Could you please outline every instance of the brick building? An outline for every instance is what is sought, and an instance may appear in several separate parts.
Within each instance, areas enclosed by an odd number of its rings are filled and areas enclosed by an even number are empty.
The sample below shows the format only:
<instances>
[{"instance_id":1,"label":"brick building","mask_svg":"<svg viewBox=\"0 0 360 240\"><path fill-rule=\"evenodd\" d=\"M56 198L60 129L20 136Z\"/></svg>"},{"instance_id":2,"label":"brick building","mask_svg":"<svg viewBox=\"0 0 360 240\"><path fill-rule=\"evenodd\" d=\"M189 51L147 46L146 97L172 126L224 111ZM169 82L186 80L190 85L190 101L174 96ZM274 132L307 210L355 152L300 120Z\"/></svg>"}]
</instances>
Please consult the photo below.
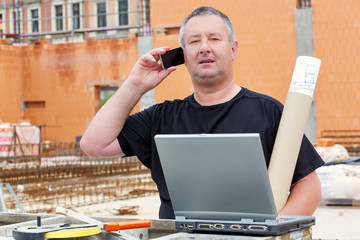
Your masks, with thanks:
<instances>
[{"instance_id":1,"label":"brick building","mask_svg":"<svg viewBox=\"0 0 360 240\"><path fill-rule=\"evenodd\" d=\"M92 38L99 39L127 37L128 32L143 33L144 27L149 26L149 0L102 0L98 1L86 0L4 0L0 12L0 18L4 22L1 29L3 35L16 43L21 43L25 42L30 43L45 38L48 42L55 43L75 42L82 41Z\"/></svg>"},{"instance_id":2,"label":"brick building","mask_svg":"<svg viewBox=\"0 0 360 240\"><path fill-rule=\"evenodd\" d=\"M240 85L256 91L271 95L284 103L286 98L297 56L302 55L314 56L321 59L322 63L315 92L314 103L310 116L307 133L314 143L324 130L341 130L360 131L360 114L358 110L360 99L360 8L360 2L356 0L343 1L339 0L326 1L322 0L303 1L237 0L220 1L188 0L150 0L148 20L153 34L144 35L145 23L131 25L130 16L126 28L118 24L111 29L97 27L103 15L97 11L103 9L104 5L96 5L102 1L83 2L85 15L96 15L96 19L84 21L83 29L74 30L66 29L74 15L63 23L64 31L63 40L59 41L61 34L46 32L44 22L39 29L39 33L21 37L30 45L24 46L4 44L0 46L0 119L4 122L15 122L25 118L36 124L46 124L43 137L52 141L74 141L75 137L82 135L95 113L99 109L102 93L115 88L125 80L137 58L151 48L163 46L178 47L178 31L182 21L194 8L204 5L209 5L219 9L228 15L233 22L239 46L238 56L234 63L235 81ZM182 98L192 93L192 83L185 66L179 66L177 71L172 74L160 85L146 95L133 111L138 111L142 108L167 99ZM105 1L106 10L117 9L119 4ZM56 0L44 3L52 6L52 11L56 10ZM56 19L52 17L49 26L56 27ZM107 16L106 22L111 23L111 16ZM40 44L31 44L35 39ZM22 34L26 35L24 25ZM78 36L71 39L71 34ZM135 1L139 7L140 0ZM3 41L8 42L8 36Z\"/></svg>"}]
</instances>

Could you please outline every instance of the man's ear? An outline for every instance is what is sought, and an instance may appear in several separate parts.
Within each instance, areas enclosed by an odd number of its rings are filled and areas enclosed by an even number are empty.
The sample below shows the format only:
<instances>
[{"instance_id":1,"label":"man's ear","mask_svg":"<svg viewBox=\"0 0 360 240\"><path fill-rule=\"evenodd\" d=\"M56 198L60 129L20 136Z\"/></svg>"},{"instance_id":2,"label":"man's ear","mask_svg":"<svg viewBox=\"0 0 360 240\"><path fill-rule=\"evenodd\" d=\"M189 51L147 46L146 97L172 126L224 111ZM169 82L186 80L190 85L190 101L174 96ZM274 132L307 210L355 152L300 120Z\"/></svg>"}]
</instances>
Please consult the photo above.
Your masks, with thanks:
<instances>
[{"instance_id":1,"label":"man's ear","mask_svg":"<svg viewBox=\"0 0 360 240\"><path fill-rule=\"evenodd\" d=\"M238 49L238 43L235 39L231 44L232 56L232 60L233 62L236 58Z\"/></svg>"}]
</instances>

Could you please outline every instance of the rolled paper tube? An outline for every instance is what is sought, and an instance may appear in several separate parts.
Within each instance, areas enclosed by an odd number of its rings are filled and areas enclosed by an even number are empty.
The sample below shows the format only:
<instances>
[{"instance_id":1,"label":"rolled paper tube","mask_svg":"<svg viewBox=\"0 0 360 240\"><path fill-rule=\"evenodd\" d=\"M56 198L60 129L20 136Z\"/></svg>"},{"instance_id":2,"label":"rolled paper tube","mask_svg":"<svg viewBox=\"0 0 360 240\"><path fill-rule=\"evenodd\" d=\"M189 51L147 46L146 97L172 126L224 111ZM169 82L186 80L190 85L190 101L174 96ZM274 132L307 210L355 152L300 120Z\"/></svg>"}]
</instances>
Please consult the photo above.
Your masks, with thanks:
<instances>
[{"instance_id":1,"label":"rolled paper tube","mask_svg":"<svg viewBox=\"0 0 360 240\"><path fill-rule=\"evenodd\" d=\"M319 59L311 57L300 56L297 59L289 91L286 99L275 142L268 169L269 177L277 211L279 211L285 206L288 196L298 156L310 110L314 91L321 62Z\"/></svg>"}]
</instances>

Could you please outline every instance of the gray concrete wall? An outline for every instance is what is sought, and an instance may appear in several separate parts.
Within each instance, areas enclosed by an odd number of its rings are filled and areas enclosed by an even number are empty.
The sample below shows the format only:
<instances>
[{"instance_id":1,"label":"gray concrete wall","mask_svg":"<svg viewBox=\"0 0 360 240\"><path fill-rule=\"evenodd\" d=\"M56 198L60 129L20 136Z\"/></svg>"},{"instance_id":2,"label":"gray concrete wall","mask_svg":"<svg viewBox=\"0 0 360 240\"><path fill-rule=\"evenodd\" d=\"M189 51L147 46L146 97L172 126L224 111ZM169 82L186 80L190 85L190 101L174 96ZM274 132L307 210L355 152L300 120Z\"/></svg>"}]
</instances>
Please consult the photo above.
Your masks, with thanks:
<instances>
[{"instance_id":1,"label":"gray concrete wall","mask_svg":"<svg viewBox=\"0 0 360 240\"><path fill-rule=\"evenodd\" d=\"M309 8L304 8L302 9L297 9L295 13L295 18L296 20L295 27L297 42L296 41L297 51L297 56L313 56L313 18L312 20L313 9ZM315 101L313 100L309 115L308 121L306 126L305 133L306 135L312 143L316 143L316 131L317 127L316 118L316 114Z\"/></svg>"},{"instance_id":2,"label":"gray concrete wall","mask_svg":"<svg viewBox=\"0 0 360 240\"><path fill-rule=\"evenodd\" d=\"M138 48L139 57L145 54L153 48L152 36L148 36L150 37L139 37L138 40L138 44L137 48ZM142 110L147 108L154 104L155 104L155 95L154 90L151 90L144 94L140 100L140 109Z\"/></svg>"}]
</instances>

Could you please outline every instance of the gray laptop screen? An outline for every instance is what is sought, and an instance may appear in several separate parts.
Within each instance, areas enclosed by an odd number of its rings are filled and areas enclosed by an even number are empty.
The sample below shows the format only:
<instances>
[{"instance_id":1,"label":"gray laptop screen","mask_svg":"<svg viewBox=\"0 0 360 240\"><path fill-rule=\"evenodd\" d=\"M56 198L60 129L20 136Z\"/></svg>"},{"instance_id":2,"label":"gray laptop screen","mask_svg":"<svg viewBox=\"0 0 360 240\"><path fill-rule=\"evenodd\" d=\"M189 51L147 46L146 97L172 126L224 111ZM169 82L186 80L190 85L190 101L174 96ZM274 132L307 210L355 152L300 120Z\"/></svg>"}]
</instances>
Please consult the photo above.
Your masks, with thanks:
<instances>
[{"instance_id":1,"label":"gray laptop screen","mask_svg":"<svg viewBox=\"0 0 360 240\"><path fill-rule=\"evenodd\" d=\"M171 134L167 135L156 135L155 140L165 178L176 216L194 219L240 220L242 218L249 218L261 221L265 219L275 219L277 214L270 185L260 140L259 134Z\"/></svg>"}]
</instances>

